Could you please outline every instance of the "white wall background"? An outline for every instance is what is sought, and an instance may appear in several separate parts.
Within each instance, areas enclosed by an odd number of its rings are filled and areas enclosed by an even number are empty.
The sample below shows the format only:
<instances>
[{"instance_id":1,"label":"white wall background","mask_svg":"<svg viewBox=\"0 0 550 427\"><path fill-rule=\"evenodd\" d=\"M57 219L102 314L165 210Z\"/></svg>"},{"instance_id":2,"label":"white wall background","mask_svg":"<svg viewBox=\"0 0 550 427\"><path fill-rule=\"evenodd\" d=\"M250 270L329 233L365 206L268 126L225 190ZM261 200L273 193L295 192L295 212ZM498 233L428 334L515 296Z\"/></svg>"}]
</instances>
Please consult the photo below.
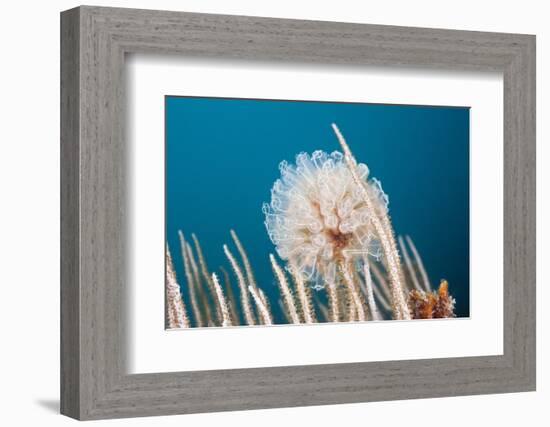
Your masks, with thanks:
<instances>
[{"instance_id":1,"label":"white wall background","mask_svg":"<svg viewBox=\"0 0 550 427\"><path fill-rule=\"evenodd\" d=\"M0 380L1 424L8 426L28 425L63 426L74 422L58 414L59 349L59 11L76 6L79 2L58 0L46 2L33 1L5 2L2 8L0 82L0 284ZM463 0L457 3L434 0L367 2L353 1L285 0L269 1L247 0L212 0L98 1L94 3L100 5L325 20L492 31L529 33L537 35L538 75L538 257L538 392L527 393L270 410L109 421L110 425L130 426L165 425L210 426L225 425L256 426L314 424L319 427L344 424L407 425L443 424L449 427L482 424L509 426L523 425L542 426L550 423L550 372L548 362L550 315L541 302L548 300L550 293L544 286L549 280L548 270L543 267L549 256L548 237L549 228L544 219L550 216L548 194L549 168L543 169L550 159L548 143L549 127L544 121L550 114L547 77L550 73L550 28L544 1L495 1Z\"/></svg>"}]
</instances>

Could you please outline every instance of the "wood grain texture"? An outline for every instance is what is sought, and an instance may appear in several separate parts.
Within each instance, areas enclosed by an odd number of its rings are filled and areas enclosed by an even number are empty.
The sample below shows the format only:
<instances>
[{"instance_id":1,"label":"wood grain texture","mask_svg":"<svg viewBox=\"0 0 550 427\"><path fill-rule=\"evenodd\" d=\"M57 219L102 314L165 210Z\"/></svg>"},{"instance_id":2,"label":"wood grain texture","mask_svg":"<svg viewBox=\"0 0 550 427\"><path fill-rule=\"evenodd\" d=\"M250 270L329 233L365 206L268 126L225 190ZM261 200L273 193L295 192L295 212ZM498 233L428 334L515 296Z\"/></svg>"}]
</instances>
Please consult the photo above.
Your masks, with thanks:
<instances>
[{"instance_id":1,"label":"wood grain texture","mask_svg":"<svg viewBox=\"0 0 550 427\"><path fill-rule=\"evenodd\" d=\"M79 78L79 10L71 10L64 14L61 21L61 100L61 139L60 162L62 166L61 177L61 243L61 297L60 301L61 313L61 368L60 372L61 398L61 412L73 417L78 417L80 412L80 389L79 374L80 370L79 341L80 308L79 269L79 165L79 99L80 93Z\"/></svg>"},{"instance_id":2,"label":"wood grain texture","mask_svg":"<svg viewBox=\"0 0 550 427\"><path fill-rule=\"evenodd\" d=\"M61 391L62 413L80 420L297 406L535 390L535 36L491 33L217 15L91 7L85 6L62 13L61 174L62 266ZM316 63L359 67L363 65L382 65L440 69L501 71L504 76L504 355L498 356L208 371L130 375L126 373L125 293L131 277L126 255L129 236L125 216L127 203L126 166L124 56L128 53L174 54L192 57L233 58L249 60L289 61L293 64Z\"/></svg>"}]
</instances>

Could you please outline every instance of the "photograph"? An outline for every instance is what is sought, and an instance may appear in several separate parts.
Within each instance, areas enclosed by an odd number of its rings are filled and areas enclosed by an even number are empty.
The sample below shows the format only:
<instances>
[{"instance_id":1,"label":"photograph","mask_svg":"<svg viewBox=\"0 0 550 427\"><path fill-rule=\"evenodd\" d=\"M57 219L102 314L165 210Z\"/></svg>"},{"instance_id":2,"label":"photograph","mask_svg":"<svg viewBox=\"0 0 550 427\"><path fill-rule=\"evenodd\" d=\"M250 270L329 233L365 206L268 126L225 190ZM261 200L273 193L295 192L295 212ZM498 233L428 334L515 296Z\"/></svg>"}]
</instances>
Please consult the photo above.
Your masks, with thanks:
<instances>
[{"instance_id":1,"label":"photograph","mask_svg":"<svg viewBox=\"0 0 550 427\"><path fill-rule=\"evenodd\" d=\"M165 218L166 328L237 327L401 320L469 318L470 314L469 263L469 159L470 107L464 106L401 105L348 102L201 97L171 95L165 95Z\"/></svg>"}]
</instances>

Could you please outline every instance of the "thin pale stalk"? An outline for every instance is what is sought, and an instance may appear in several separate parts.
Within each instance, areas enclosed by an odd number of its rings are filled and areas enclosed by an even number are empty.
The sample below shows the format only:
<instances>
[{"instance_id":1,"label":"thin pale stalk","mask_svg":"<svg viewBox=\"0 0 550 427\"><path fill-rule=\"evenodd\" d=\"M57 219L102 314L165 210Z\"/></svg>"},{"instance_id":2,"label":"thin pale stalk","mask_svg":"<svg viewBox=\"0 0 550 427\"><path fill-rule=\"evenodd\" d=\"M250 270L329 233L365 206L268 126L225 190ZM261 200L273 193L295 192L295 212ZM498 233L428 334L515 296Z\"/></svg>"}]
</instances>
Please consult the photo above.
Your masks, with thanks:
<instances>
[{"instance_id":1,"label":"thin pale stalk","mask_svg":"<svg viewBox=\"0 0 550 427\"><path fill-rule=\"evenodd\" d=\"M216 308L216 314L218 322L222 322L222 310L220 306L216 297L216 293L209 270L198 239L195 234L192 234L192 239L193 239L199 262L201 273L208 287Z\"/></svg>"},{"instance_id":2,"label":"thin pale stalk","mask_svg":"<svg viewBox=\"0 0 550 427\"><path fill-rule=\"evenodd\" d=\"M395 295L398 296L399 309L401 313L401 319L411 319L407 301L407 296L409 291L407 288L399 254L397 247L396 240L387 210L378 208L378 215L381 221L384 232L390 245L392 257L395 263L390 264L390 258L385 257L388 264L386 268L390 273L390 278L396 274L399 279L399 288L394 285L394 281L389 281L392 283L391 290L392 296L391 300L395 302Z\"/></svg>"},{"instance_id":3,"label":"thin pale stalk","mask_svg":"<svg viewBox=\"0 0 550 427\"><path fill-rule=\"evenodd\" d=\"M253 317L248 291L247 293L247 285L243 274L235 258L226 245L224 245L223 248L224 252L230 263L234 273L237 278L238 283L240 290L241 298L241 302L247 325L255 325L254 315Z\"/></svg>"},{"instance_id":4,"label":"thin pale stalk","mask_svg":"<svg viewBox=\"0 0 550 427\"><path fill-rule=\"evenodd\" d=\"M355 312L359 321L366 321L366 316L363 304L361 300L359 291L357 286L354 280L353 275L351 271L350 263L344 260L340 265L344 281L350 292Z\"/></svg>"},{"instance_id":5,"label":"thin pale stalk","mask_svg":"<svg viewBox=\"0 0 550 427\"><path fill-rule=\"evenodd\" d=\"M320 315L316 318L320 322L330 322L330 314L327 305L322 302L321 301L318 292L314 292L313 295L314 306L318 308L319 314Z\"/></svg>"},{"instance_id":6,"label":"thin pale stalk","mask_svg":"<svg viewBox=\"0 0 550 427\"><path fill-rule=\"evenodd\" d=\"M262 323L265 325L272 325L272 320L269 312L267 308L261 298L258 292L252 286L248 286L248 289L253 298L262 319Z\"/></svg>"},{"instance_id":7,"label":"thin pale stalk","mask_svg":"<svg viewBox=\"0 0 550 427\"><path fill-rule=\"evenodd\" d=\"M235 295L233 291L233 287L231 283L229 274L226 269L222 266L220 266L220 270L223 274L223 278L229 302L229 307L232 321L234 325L239 325L240 322L237 310L237 305Z\"/></svg>"},{"instance_id":8,"label":"thin pale stalk","mask_svg":"<svg viewBox=\"0 0 550 427\"><path fill-rule=\"evenodd\" d=\"M279 285L281 292L283 296L287 311L291 319L293 324L299 324L300 320L294 301L294 297L290 288L287 280L283 270L278 264L274 256L271 253L269 256L271 263L273 269Z\"/></svg>"},{"instance_id":9,"label":"thin pale stalk","mask_svg":"<svg viewBox=\"0 0 550 427\"><path fill-rule=\"evenodd\" d=\"M293 322L288 312L288 310L286 306L281 298L277 299L280 310L283 312L286 322L290 324L290 323L294 323Z\"/></svg>"},{"instance_id":10,"label":"thin pale stalk","mask_svg":"<svg viewBox=\"0 0 550 427\"><path fill-rule=\"evenodd\" d=\"M339 303L341 318L342 322L355 322L355 308L352 301L351 302L351 297L347 286L341 286L337 288Z\"/></svg>"},{"instance_id":11,"label":"thin pale stalk","mask_svg":"<svg viewBox=\"0 0 550 427\"><path fill-rule=\"evenodd\" d=\"M241 257L243 265L245 270L248 283L256 289L258 289L255 279L253 271L247 254L239 238L234 230L230 230L230 233L235 244Z\"/></svg>"},{"instance_id":12,"label":"thin pale stalk","mask_svg":"<svg viewBox=\"0 0 550 427\"><path fill-rule=\"evenodd\" d=\"M352 297L351 290L348 286L344 286L344 287L346 294L346 298L347 316L346 321L349 322L355 322L357 319L357 313L356 306L354 302Z\"/></svg>"},{"instance_id":13,"label":"thin pale stalk","mask_svg":"<svg viewBox=\"0 0 550 427\"><path fill-rule=\"evenodd\" d=\"M202 315L201 314L198 303L195 288L195 284L193 279L193 275L188 256L186 248L186 241L180 229L178 232L179 236L182 256L184 265L184 269L187 282L188 286L189 297L191 302L191 307L195 321L198 327L203 327Z\"/></svg>"},{"instance_id":14,"label":"thin pale stalk","mask_svg":"<svg viewBox=\"0 0 550 427\"><path fill-rule=\"evenodd\" d=\"M423 290L420 285L415 272L410 258L403 239L401 235L398 238L398 242L402 252L404 261L412 281L413 285L417 290L421 291Z\"/></svg>"},{"instance_id":15,"label":"thin pale stalk","mask_svg":"<svg viewBox=\"0 0 550 427\"><path fill-rule=\"evenodd\" d=\"M432 292L432 288L429 280L428 275L418 251L412 239L407 235L405 237L408 244L411 249L412 253L421 276L425 292Z\"/></svg>"},{"instance_id":16,"label":"thin pale stalk","mask_svg":"<svg viewBox=\"0 0 550 427\"><path fill-rule=\"evenodd\" d=\"M361 309L364 313L364 319L368 320L369 316L369 312L368 305L367 301L365 299L365 295L362 290L361 286L363 285L361 275L355 268L355 264L350 260L349 269L350 274L351 272L351 278L353 281L354 287L356 291L359 298L355 303L359 303ZM359 314L356 315L359 316Z\"/></svg>"},{"instance_id":17,"label":"thin pale stalk","mask_svg":"<svg viewBox=\"0 0 550 427\"><path fill-rule=\"evenodd\" d=\"M222 316L222 326L224 327L233 326L230 318L229 309L219 281L215 273L212 273L212 281L215 288L218 301L221 308Z\"/></svg>"},{"instance_id":18,"label":"thin pale stalk","mask_svg":"<svg viewBox=\"0 0 550 427\"><path fill-rule=\"evenodd\" d=\"M391 300L390 290L386 279L384 275L376 263L370 264L370 269L376 279L373 283L375 290L376 295L386 310L390 311L391 309L389 301Z\"/></svg>"},{"instance_id":19,"label":"thin pale stalk","mask_svg":"<svg viewBox=\"0 0 550 427\"><path fill-rule=\"evenodd\" d=\"M365 284L367 300L372 319L373 320L381 320L381 317L378 311L375 300L374 295L373 288L373 284L372 278L370 272L370 268L368 260L364 260L363 264L364 268Z\"/></svg>"},{"instance_id":20,"label":"thin pale stalk","mask_svg":"<svg viewBox=\"0 0 550 427\"><path fill-rule=\"evenodd\" d=\"M179 285L177 281L176 275L173 264L172 259L168 246L166 246L166 299L168 315L168 327L172 329L175 328L189 328L190 326L189 319L187 315L185 305L182 298Z\"/></svg>"},{"instance_id":21,"label":"thin pale stalk","mask_svg":"<svg viewBox=\"0 0 550 427\"><path fill-rule=\"evenodd\" d=\"M332 124L333 129L339 141L344 153L344 158L354 181L361 192L364 201L369 211L373 213L370 217L372 223L383 247L388 264L391 281L392 295L392 303L394 307L394 316L399 319L410 319L410 315L401 282L402 276L399 259L392 233L388 234L388 227L391 229L387 216L380 218L381 211L375 208L370 196L366 183L361 179L356 170L356 162L347 143L336 125ZM383 223L387 220L387 224Z\"/></svg>"},{"instance_id":22,"label":"thin pale stalk","mask_svg":"<svg viewBox=\"0 0 550 427\"><path fill-rule=\"evenodd\" d=\"M331 322L330 312L328 308L325 304L321 303L318 304L319 310L323 318L326 322Z\"/></svg>"},{"instance_id":23,"label":"thin pale stalk","mask_svg":"<svg viewBox=\"0 0 550 427\"><path fill-rule=\"evenodd\" d=\"M273 317L270 304L265 294L262 289L258 288L258 290L259 296L269 315L269 319L271 319L272 324L273 322Z\"/></svg>"},{"instance_id":24,"label":"thin pale stalk","mask_svg":"<svg viewBox=\"0 0 550 427\"><path fill-rule=\"evenodd\" d=\"M208 296L205 291L205 287L202 284L201 278L196 260L191 247L187 241L185 245L187 252L188 258L193 274L194 281L197 285L197 290L201 303L204 313L203 323L210 327L213 322L213 320Z\"/></svg>"},{"instance_id":25,"label":"thin pale stalk","mask_svg":"<svg viewBox=\"0 0 550 427\"><path fill-rule=\"evenodd\" d=\"M315 323L315 319L313 314L311 305L310 296L302 277L295 267L295 265L291 262L291 266L290 270L295 282L297 291L302 309L304 320L307 324Z\"/></svg>"},{"instance_id":26,"label":"thin pale stalk","mask_svg":"<svg viewBox=\"0 0 550 427\"><path fill-rule=\"evenodd\" d=\"M327 283L328 293L329 307L330 317L327 317L327 320L330 319L329 321L334 322L339 322L339 316L340 318L339 309L339 304L337 288L336 283Z\"/></svg>"}]
</instances>

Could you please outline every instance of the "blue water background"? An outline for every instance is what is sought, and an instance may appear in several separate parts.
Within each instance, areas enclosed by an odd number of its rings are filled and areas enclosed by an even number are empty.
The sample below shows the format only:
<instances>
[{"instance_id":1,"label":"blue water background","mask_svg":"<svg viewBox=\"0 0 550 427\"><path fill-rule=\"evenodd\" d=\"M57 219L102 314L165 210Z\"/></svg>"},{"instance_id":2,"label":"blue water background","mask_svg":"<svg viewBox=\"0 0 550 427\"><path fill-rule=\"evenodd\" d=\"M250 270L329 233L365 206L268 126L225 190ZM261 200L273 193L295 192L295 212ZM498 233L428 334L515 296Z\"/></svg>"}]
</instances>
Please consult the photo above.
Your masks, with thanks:
<instances>
[{"instance_id":1,"label":"blue water background","mask_svg":"<svg viewBox=\"0 0 550 427\"><path fill-rule=\"evenodd\" d=\"M348 103L179 97L167 96L165 100L166 117L166 235L185 298L187 294L177 232L181 229L189 238L191 233L197 233L211 271L222 265L230 272L221 247L225 243L232 245L229 229L235 229L248 252L258 282L271 300L277 323L285 323L276 303L279 294L268 259L274 248L263 223L262 202L270 202L270 188L279 176L278 165L283 159L293 163L297 153L321 149L328 152L340 149L330 125L333 121L338 125L359 162L367 163L371 177L378 178L389 198L391 218L396 234L410 235L418 248L432 284L437 285L442 278L449 280L451 294L456 298L456 312L459 317L469 317L469 108Z\"/></svg>"}]
</instances>

